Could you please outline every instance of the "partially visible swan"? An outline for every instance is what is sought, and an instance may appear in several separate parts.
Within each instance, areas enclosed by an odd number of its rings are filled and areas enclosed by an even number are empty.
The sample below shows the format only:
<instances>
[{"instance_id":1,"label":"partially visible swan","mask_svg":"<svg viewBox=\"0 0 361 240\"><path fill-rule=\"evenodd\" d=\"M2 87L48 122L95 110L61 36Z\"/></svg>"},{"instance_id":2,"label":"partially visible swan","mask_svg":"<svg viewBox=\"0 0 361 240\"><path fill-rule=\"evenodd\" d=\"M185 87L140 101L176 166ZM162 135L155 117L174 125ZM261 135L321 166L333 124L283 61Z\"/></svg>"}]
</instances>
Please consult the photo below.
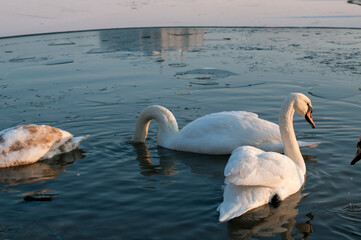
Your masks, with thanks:
<instances>
[{"instance_id":1,"label":"partially visible swan","mask_svg":"<svg viewBox=\"0 0 361 240\"><path fill-rule=\"evenodd\" d=\"M159 126L158 137L158 145L167 148L181 151L208 154L231 154L233 150L240 146L249 145L268 151L283 152L283 145L278 125L274 123L258 118L258 114L242 111L235 111L214 113L197 119L187 125L179 132L177 122L173 114L167 109L158 105L153 105L146 108L140 113L132 141L135 142L145 142L148 132L149 123L153 118L157 121ZM299 141L299 147L316 146L320 142L305 142Z\"/></svg>"},{"instance_id":2,"label":"partially visible swan","mask_svg":"<svg viewBox=\"0 0 361 240\"><path fill-rule=\"evenodd\" d=\"M284 144L284 155L274 152L266 152L260 149L250 146L243 146L234 150L224 170L225 178L224 199L218 208L220 214L219 221L226 221L239 216L253 209L268 203L276 203L297 192L302 186L304 182L306 170L305 164L298 145L294 131L293 124L293 116L295 111L304 117L312 128L316 128L311 115L312 111L312 107L310 99L303 94L299 93L291 93L285 100L281 108L279 119L279 123L282 140Z\"/></svg>"},{"instance_id":3,"label":"partially visible swan","mask_svg":"<svg viewBox=\"0 0 361 240\"><path fill-rule=\"evenodd\" d=\"M357 150L356 154L354 158L351 162L351 165L353 165L361 159L361 136L360 134L357 145Z\"/></svg>"},{"instance_id":4,"label":"partially visible swan","mask_svg":"<svg viewBox=\"0 0 361 240\"><path fill-rule=\"evenodd\" d=\"M15 166L33 163L39 160L50 158L58 154L68 152L78 147L78 146L86 137L73 137L73 135L66 131L53 127L45 125L36 125L33 124L29 125L22 125L6 129L0 132L0 168Z\"/></svg>"}]
</instances>

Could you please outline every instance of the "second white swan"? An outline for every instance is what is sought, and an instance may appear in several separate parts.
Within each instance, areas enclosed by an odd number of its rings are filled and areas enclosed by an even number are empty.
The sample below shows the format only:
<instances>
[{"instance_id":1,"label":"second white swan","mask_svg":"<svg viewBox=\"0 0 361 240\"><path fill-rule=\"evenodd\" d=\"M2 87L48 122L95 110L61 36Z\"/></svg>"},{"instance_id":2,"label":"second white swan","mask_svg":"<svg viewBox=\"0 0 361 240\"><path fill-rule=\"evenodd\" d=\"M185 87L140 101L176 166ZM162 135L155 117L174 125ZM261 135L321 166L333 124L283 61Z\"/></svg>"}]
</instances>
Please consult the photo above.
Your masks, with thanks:
<instances>
[{"instance_id":1,"label":"second white swan","mask_svg":"<svg viewBox=\"0 0 361 240\"><path fill-rule=\"evenodd\" d=\"M259 118L257 114L243 111L234 111L214 113L197 119L187 125L179 131L177 122L173 114L167 109L158 105L153 105L146 108L140 113L132 140L134 142L145 142L148 132L150 122L154 119L158 122L159 129L158 134L158 145L167 148L180 151L208 154L231 154L233 150L240 146L249 145L268 151L283 152L283 145L278 124L273 123ZM320 142L308 142L298 141L299 147L307 147L316 146Z\"/></svg>"},{"instance_id":2,"label":"second white swan","mask_svg":"<svg viewBox=\"0 0 361 240\"><path fill-rule=\"evenodd\" d=\"M285 155L273 152L265 152L257 148L249 146L238 147L232 154L225 168L225 186L224 190L223 201L218 208L220 214L219 221L226 221L239 216L253 209L268 203L276 203L297 192L302 186L304 182L306 171L306 166L298 145L293 126L293 116L295 111L305 118L312 128L315 128L311 113L312 113L312 107L310 99L303 94L299 93L291 93L285 100L282 106L279 118L279 122L281 135L284 145L284 151Z\"/></svg>"}]
</instances>

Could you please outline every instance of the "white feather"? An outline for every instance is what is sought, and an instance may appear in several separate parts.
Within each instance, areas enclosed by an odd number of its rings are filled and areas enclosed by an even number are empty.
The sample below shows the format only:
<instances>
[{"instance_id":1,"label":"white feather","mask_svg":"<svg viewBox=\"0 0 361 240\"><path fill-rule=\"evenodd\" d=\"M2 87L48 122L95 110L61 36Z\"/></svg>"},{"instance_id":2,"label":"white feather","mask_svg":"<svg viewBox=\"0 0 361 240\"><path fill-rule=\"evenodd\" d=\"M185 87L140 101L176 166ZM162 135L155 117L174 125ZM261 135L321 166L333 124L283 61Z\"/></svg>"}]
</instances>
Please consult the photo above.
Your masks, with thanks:
<instances>
[{"instance_id":1,"label":"white feather","mask_svg":"<svg viewBox=\"0 0 361 240\"><path fill-rule=\"evenodd\" d=\"M170 111L162 106L154 105L144 109L139 116L135 132L132 140L135 142L144 142L146 138L148 130L149 123L153 118L159 123L158 144L163 147L175 150L207 154L231 154L233 150L240 146L248 145L257 147L263 150L281 152L283 151L283 146L278 124L273 123L259 118L257 114L243 111L235 111L215 113L204 116L195 120L187 125L179 131L176 119ZM300 147L313 146L320 144L316 142L306 143L308 142L300 142Z\"/></svg>"},{"instance_id":2,"label":"white feather","mask_svg":"<svg viewBox=\"0 0 361 240\"><path fill-rule=\"evenodd\" d=\"M239 216L247 212L270 202L276 194L281 201L300 190L303 184L306 171L305 164L298 145L292 124L294 112L296 111L303 116L307 116L314 126L311 114L311 102L305 95L297 93L293 93L286 98L282 106L280 114L280 130L282 139L284 143L284 149L285 155L274 152L266 152L260 149L250 146L239 147L233 151L226 166L224 171L225 179L224 198L222 203L218 207L220 214L219 221L226 221Z\"/></svg>"},{"instance_id":3,"label":"white feather","mask_svg":"<svg viewBox=\"0 0 361 240\"><path fill-rule=\"evenodd\" d=\"M46 125L33 125L22 125L6 129L0 132L0 168L20 165L33 163L39 160L53 157L55 155L62 153L68 152L78 147L79 143L84 139L83 137L73 138L73 135L66 131Z\"/></svg>"}]
</instances>

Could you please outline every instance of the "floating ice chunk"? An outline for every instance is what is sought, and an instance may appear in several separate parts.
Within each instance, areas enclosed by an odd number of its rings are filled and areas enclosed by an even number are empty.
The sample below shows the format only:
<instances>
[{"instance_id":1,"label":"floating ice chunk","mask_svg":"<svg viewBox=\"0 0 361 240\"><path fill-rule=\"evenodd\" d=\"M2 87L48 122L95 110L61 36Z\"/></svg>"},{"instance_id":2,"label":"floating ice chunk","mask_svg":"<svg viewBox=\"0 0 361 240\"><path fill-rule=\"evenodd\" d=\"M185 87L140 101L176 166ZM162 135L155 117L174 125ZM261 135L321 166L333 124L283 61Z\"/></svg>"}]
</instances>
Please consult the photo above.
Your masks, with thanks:
<instances>
[{"instance_id":1,"label":"floating ice chunk","mask_svg":"<svg viewBox=\"0 0 361 240\"><path fill-rule=\"evenodd\" d=\"M217 68L206 67L206 68L190 70L183 72L177 72L176 75L181 76L187 76L187 75L192 78L198 79L212 79L225 78L229 76L235 75L239 75L238 74L225 70L215 69ZM204 75L208 76L205 78Z\"/></svg>"},{"instance_id":2,"label":"floating ice chunk","mask_svg":"<svg viewBox=\"0 0 361 240\"><path fill-rule=\"evenodd\" d=\"M317 97L324 98L332 100L338 100L354 96L360 94L360 91L356 88L349 87L349 88L342 87L338 86L337 87L333 86L332 87L324 86L316 86L318 87L314 87L308 92L312 95Z\"/></svg>"},{"instance_id":3,"label":"floating ice chunk","mask_svg":"<svg viewBox=\"0 0 361 240\"><path fill-rule=\"evenodd\" d=\"M73 63L74 61L70 59L59 59L61 60L57 60L51 61L46 63L46 65L57 65L66 64Z\"/></svg>"},{"instance_id":4,"label":"floating ice chunk","mask_svg":"<svg viewBox=\"0 0 361 240\"><path fill-rule=\"evenodd\" d=\"M75 45L75 43L71 41L67 40L58 40L60 41L53 42L47 45L50 46L58 46L71 45Z\"/></svg>"}]
</instances>

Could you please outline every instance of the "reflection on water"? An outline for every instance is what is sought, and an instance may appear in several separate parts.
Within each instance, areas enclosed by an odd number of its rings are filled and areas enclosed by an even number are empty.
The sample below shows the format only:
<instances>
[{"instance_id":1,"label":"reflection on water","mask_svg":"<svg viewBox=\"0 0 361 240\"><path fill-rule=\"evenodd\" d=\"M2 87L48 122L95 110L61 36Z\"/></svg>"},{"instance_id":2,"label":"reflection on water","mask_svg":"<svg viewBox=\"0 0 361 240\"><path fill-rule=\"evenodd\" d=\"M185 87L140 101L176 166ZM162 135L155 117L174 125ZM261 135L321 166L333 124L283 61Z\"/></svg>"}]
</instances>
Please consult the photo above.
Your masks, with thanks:
<instances>
[{"instance_id":1,"label":"reflection on water","mask_svg":"<svg viewBox=\"0 0 361 240\"><path fill-rule=\"evenodd\" d=\"M100 45L104 52L115 51L140 51L149 54L159 55L160 57L164 57L172 51L177 52L181 57L183 51L199 51L203 45L204 33L204 29L200 28L150 28L148 29L115 30L107 31L101 31L99 35L100 39Z\"/></svg>"},{"instance_id":2,"label":"reflection on water","mask_svg":"<svg viewBox=\"0 0 361 240\"><path fill-rule=\"evenodd\" d=\"M46 180L53 179L58 177L59 173L64 172L67 166L73 163L77 160L85 157L82 151L78 149L76 149L70 152L55 156L53 158L27 165L23 165L14 167L4 168L0 168L0 182L5 183L9 186L25 183L31 183Z\"/></svg>"},{"instance_id":3,"label":"reflection on water","mask_svg":"<svg viewBox=\"0 0 361 240\"><path fill-rule=\"evenodd\" d=\"M155 157L151 156L150 155L147 145L144 143L134 143L133 145L136 151L137 157L136 159L139 161L140 168L141 174L148 177L154 175L173 175L178 173L178 171L174 170L177 164L172 158L168 158L161 155L159 157ZM159 162L158 164L154 163L155 161L153 160L158 160Z\"/></svg>"},{"instance_id":4,"label":"reflection on water","mask_svg":"<svg viewBox=\"0 0 361 240\"><path fill-rule=\"evenodd\" d=\"M198 174L205 174L210 175L216 177L223 177L223 170L228 160L229 156L227 155L211 155L199 154L177 151L171 150L161 147L157 147L155 153L151 154L148 147L145 143L136 143L132 144L136 151L138 161L140 166L140 170L141 174L148 177L154 175L168 175L170 176L179 173L176 166L180 163L184 164L190 168L191 172Z\"/></svg>"},{"instance_id":5,"label":"reflection on water","mask_svg":"<svg viewBox=\"0 0 361 240\"><path fill-rule=\"evenodd\" d=\"M307 214L308 221L296 224L295 218L299 212L296 207L302 197L302 195L300 191L282 201L279 207L275 208L268 204L262 206L252 211L248 214L234 219L228 222L228 233L230 237L237 239L254 239L255 236L270 237L280 234L283 239L291 240L296 239L307 239L313 231L311 223L313 216L311 213ZM296 230L293 234L294 227L296 227Z\"/></svg>"}]
</instances>

